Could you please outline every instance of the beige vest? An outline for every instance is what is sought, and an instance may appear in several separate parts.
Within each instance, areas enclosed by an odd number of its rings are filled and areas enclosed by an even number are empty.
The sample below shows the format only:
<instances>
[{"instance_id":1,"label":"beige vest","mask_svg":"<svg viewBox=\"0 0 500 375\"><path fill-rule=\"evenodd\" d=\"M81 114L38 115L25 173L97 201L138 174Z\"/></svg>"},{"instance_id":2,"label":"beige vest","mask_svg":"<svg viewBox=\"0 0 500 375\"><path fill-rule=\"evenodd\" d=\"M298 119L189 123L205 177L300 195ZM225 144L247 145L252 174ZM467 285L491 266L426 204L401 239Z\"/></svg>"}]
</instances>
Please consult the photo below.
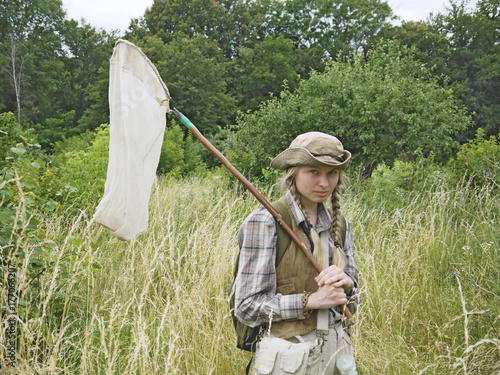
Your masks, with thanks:
<instances>
[{"instance_id":1,"label":"beige vest","mask_svg":"<svg viewBox=\"0 0 500 375\"><path fill-rule=\"evenodd\" d=\"M305 292L315 292L318 288L317 284L313 278L317 276L317 272L294 241L291 242L277 268L277 293L284 295L297 294ZM305 334L310 332L316 328L317 314L317 309L307 319L299 320L272 322L271 327L271 332L276 336L285 339L295 336ZM285 199L284 203L292 219L292 229L308 249L310 249L307 239L303 231L299 229L292 213Z\"/></svg>"}]
</instances>

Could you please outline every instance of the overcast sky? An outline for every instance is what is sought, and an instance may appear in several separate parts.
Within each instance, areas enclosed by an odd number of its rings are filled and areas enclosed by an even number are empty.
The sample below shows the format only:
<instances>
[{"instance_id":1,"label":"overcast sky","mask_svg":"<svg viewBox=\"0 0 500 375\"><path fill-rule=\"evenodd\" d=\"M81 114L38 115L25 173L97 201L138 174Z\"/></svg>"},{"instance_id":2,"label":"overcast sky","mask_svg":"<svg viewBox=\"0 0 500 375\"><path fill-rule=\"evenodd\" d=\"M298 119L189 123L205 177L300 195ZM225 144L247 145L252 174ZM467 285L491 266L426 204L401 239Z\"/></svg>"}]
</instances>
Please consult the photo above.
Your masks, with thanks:
<instances>
[{"instance_id":1,"label":"overcast sky","mask_svg":"<svg viewBox=\"0 0 500 375\"><path fill-rule=\"evenodd\" d=\"M138 18L144 15L145 10L153 4L154 0L63 0L63 8L67 11L68 18L79 20L84 17L90 25L97 28L103 28L108 31L115 30L125 31L128 27L132 18ZM425 20L431 12L435 13L444 11L444 7L449 4L449 0L389 0L387 1L397 16L406 21L412 21ZM473 8L478 0L471 0L468 5Z\"/></svg>"}]
</instances>

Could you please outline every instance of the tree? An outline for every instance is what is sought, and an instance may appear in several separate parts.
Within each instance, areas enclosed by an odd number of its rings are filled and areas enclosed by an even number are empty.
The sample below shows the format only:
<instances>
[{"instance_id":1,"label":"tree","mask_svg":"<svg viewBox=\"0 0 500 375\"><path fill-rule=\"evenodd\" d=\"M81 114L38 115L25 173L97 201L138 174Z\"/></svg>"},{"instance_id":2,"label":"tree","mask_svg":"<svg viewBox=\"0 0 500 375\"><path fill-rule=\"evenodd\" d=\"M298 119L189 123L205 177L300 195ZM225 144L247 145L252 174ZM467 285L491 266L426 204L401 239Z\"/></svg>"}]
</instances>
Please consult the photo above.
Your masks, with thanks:
<instances>
[{"instance_id":1,"label":"tree","mask_svg":"<svg viewBox=\"0 0 500 375\"><path fill-rule=\"evenodd\" d=\"M165 44L169 44L182 34L191 39L202 36L215 43L225 58L231 61L227 75L228 90L236 99L239 112L254 109L270 94L278 94L286 78L289 89L296 87L296 77L307 78L312 70L322 71L326 60L334 58L341 50L345 53L366 48L370 42L388 23L392 16L391 8L382 0L351 0L347 1L287 0L157 0L145 13L143 18L132 20L127 37L136 40L151 36L158 36Z\"/></svg>"},{"instance_id":2,"label":"tree","mask_svg":"<svg viewBox=\"0 0 500 375\"><path fill-rule=\"evenodd\" d=\"M201 156L193 146L194 141L191 132L185 138L183 130L174 120L170 126L167 126L165 130L157 172L160 176L168 174L175 176L181 176L193 172L199 172L206 171L206 166L201 160Z\"/></svg>"},{"instance_id":3,"label":"tree","mask_svg":"<svg viewBox=\"0 0 500 375\"><path fill-rule=\"evenodd\" d=\"M62 53L62 48L59 26L63 23L64 13L61 0L14 0L10 1L2 0L0 4L0 41L0 69L6 74L7 82L4 87L11 87L2 98L3 106L8 110L17 110L19 121L21 111L33 121L43 116L49 111L58 80L61 75L62 65L58 59Z\"/></svg>"},{"instance_id":4,"label":"tree","mask_svg":"<svg viewBox=\"0 0 500 375\"><path fill-rule=\"evenodd\" d=\"M166 43L171 42L181 34L193 38L200 36L204 36L212 41L216 41L226 57L234 57L237 53L237 48L243 45L251 32L250 25L260 18L251 11L252 3L240 0L157 0L146 11L143 18L139 20L132 20L127 37L143 37L147 35L155 35L159 37Z\"/></svg>"},{"instance_id":5,"label":"tree","mask_svg":"<svg viewBox=\"0 0 500 375\"><path fill-rule=\"evenodd\" d=\"M455 178L458 182L465 177L471 180L475 186L482 186L486 184L491 186L500 191L500 135L494 136L486 137L483 129L479 128L475 138L470 140L462 145L456 156L456 159L451 161L450 166L454 172Z\"/></svg>"},{"instance_id":6,"label":"tree","mask_svg":"<svg viewBox=\"0 0 500 375\"><path fill-rule=\"evenodd\" d=\"M33 127L37 135L37 139L41 146L46 150L51 149L56 143L79 133L78 129L71 126L75 116L75 110L72 110L65 113L61 114L56 118L46 118L43 125L39 124L35 124Z\"/></svg>"},{"instance_id":7,"label":"tree","mask_svg":"<svg viewBox=\"0 0 500 375\"><path fill-rule=\"evenodd\" d=\"M117 37L114 33L108 34L105 30L93 28L83 20L80 25L74 20L66 21L64 32L64 41L67 48L67 53L62 59L65 65L65 85L60 87L58 98L59 118L62 119L68 111L74 110L75 114L71 122L66 124L68 132L66 137L76 133L95 130L102 124L109 122L109 106L108 97L109 75L109 62Z\"/></svg>"},{"instance_id":8,"label":"tree","mask_svg":"<svg viewBox=\"0 0 500 375\"><path fill-rule=\"evenodd\" d=\"M24 60L22 56L19 60L18 57L17 48L18 46L16 41L12 41L10 46L10 50L7 56L10 61L10 69L6 68L3 69L11 79L11 83L13 87L16 101L17 119L19 126L21 123L21 82L23 74L23 70Z\"/></svg>"},{"instance_id":9,"label":"tree","mask_svg":"<svg viewBox=\"0 0 500 375\"><path fill-rule=\"evenodd\" d=\"M479 127L483 128L488 136L496 134L500 131L500 76L500 46L499 41L500 31L500 9L498 0L479 0L474 11L469 11L466 1L458 2L451 0L447 14L439 14L431 19L432 27L449 36L451 50L444 73L451 78L450 84L454 86L457 94L464 102L472 114L476 126L470 129L461 140L473 138L474 134Z\"/></svg>"},{"instance_id":10,"label":"tree","mask_svg":"<svg viewBox=\"0 0 500 375\"><path fill-rule=\"evenodd\" d=\"M370 42L394 17L391 9L387 3L379 0L289 0L285 1L274 1L269 5L273 8L266 13L266 27L268 31L277 34L281 34L293 40L298 48L306 49L315 46L323 50L326 58L335 59L340 52L359 51L365 49Z\"/></svg>"},{"instance_id":11,"label":"tree","mask_svg":"<svg viewBox=\"0 0 500 375\"><path fill-rule=\"evenodd\" d=\"M93 131L101 124L109 122L109 108L107 94L107 89L109 80L107 68L104 78L98 75L100 66L109 67L109 60L116 37L112 34L108 34L103 30L97 30L82 20L81 26L74 20L66 20L61 27L61 36L65 47L63 55L59 56L58 61L63 67L59 72L58 82L52 93L47 113L33 127L36 132L38 141L45 150L51 150L55 143L88 130ZM100 77L104 81L99 81Z\"/></svg>"},{"instance_id":12,"label":"tree","mask_svg":"<svg viewBox=\"0 0 500 375\"><path fill-rule=\"evenodd\" d=\"M2 94L0 110L16 111L19 123L23 117L27 120L24 127L29 127L33 123L42 144L47 146L55 142L87 129L93 130L103 122L108 122L107 87L97 100L92 97L92 85L98 80L98 68L109 60L116 37L101 30L96 30L83 21L80 27L76 20L66 20L61 0L29 0L25 1L13 0L0 0L0 32L2 43L0 43L0 68L5 74L6 81L0 82ZM106 103L105 116L101 116L102 122L95 124L83 121L83 126L78 127L79 121L89 106L103 99Z\"/></svg>"},{"instance_id":13,"label":"tree","mask_svg":"<svg viewBox=\"0 0 500 375\"><path fill-rule=\"evenodd\" d=\"M290 91L297 87L299 77L294 66L298 51L291 40L287 39L281 35L277 37L267 36L262 42L256 43L253 49L247 48L242 48L238 59L235 59L232 63L234 69L231 84L231 92L237 97L239 109L243 111L257 109L259 104L271 95L277 95L282 89L285 81Z\"/></svg>"},{"instance_id":14,"label":"tree","mask_svg":"<svg viewBox=\"0 0 500 375\"><path fill-rule=\"evenodd\" d=\"M157 36L146 37L135 42L158 68L160 74L168 88L172 98L172 104L190 118L202 132L213 133L217 130L217 126L226 126L230 117L234 112L235 105L234 100L227 92L226 78L227 74L227 63L217 45L201 35L192 39L180 33L174 40L166 44Z\"/></svg>"},{"instance_id":15,"label":"tree","mask_svg":"<svg viewBox=\"0 0 500 375\"><path fill-rule=\"evenodd\" d=\"M393 32L392 38L399 41L402 45L415 48L415 58L422 62L437 75L442 74L446 71L446 64L451 53L450 44L445 33L441 33L433 28L428 22L420 21L416 22L412 21L408 22L403 21L401 26L395 28Z\"/></svg>"},{"instance_id":16,"label":"tree","mask_svg":"<svg viewBox=\"0 0 500 375\"><path fill-rule=\"evenodd\" d=\"M97 76L94 82L90 83L84 92L85 98L88 104L82 116L78 122L78 128L82 131L97 129L101 124L109 123L109 100L108 96L109 84L109 75L110 65L109 60L105 60L97 72Z\"/></svg>"},{"instance_id":17,"label":"tree","mask_svg":"<svg viewBox=\"0 0 500 375\"><path fill-rule=\"evenodd\" d=\"M117 37L114 33L108 34L105 30L94 28L83 20L79 24L74 20L66 20L64 27L63 40L66 48L66 52L62 59L65 68L66 78L66 84L59 89L59 101L57 105L62 111L75 110L75 124L82 116L86 108L92 103L89 99L87 93L89 86L96 82L99 77L98 72L99 68L108 62L112 53Z\"/></svg>"},{"instance_id":18,"label":"tree","mask_svg":"<svg viewBox=\"0 0 500 375\"><path fill-rule=\"evenodd\" d=\"M451 137L471 125L471 121L452 94L451 90L440 87L436 79L415 59L411 51L394 43L389 43L369 52L366 58L353 54L349 63L337 61L328 65L325 73L315 73L294 92L286 91L278 98L271 99L256 112L248 114L238 121L237 131L230 143L231 147L227 151L234 163L254 176L261 176L272 157L287 147L298 134L309 131L322 131L337 136L353 154L353 163L362 164L377 160L391 166L397 156L404 152L411 154L420 148L425 156L433 152L437 160L445 161L457 145Z\"/></svg>"}]
</instances>

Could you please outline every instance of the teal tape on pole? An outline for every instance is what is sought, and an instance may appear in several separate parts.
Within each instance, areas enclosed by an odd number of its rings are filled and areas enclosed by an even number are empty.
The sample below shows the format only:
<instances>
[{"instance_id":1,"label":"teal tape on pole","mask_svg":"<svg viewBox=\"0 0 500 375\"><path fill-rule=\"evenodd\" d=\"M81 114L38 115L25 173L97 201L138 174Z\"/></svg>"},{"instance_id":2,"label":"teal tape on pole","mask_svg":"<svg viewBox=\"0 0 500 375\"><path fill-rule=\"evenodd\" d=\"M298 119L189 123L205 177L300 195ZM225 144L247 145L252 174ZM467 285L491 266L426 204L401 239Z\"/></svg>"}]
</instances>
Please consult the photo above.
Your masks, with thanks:
<instances>
[{"instance_id":1,"label":"teal tape on pole","mask_svg":"<svg viewBox=\"0 0 500 375\"><path fill-rule=\"evenodd\" d=\"M181 122L189 129L193 128L194 126L188 118L186 117L179 111L175 108L173 108L172 111Z\"/></svg>"},{"instance_id":2,"label":"teal tape on pole","mask_svg":"<svg viewBox=\"0 0 500 375\"><path fill-rule=\"evenodd\" d=\"M190 128L194 127L194 123L193 125L190 120L186 117L181 115L180 120L188 129L192 129Z\"/></svg>"}]
</instances>

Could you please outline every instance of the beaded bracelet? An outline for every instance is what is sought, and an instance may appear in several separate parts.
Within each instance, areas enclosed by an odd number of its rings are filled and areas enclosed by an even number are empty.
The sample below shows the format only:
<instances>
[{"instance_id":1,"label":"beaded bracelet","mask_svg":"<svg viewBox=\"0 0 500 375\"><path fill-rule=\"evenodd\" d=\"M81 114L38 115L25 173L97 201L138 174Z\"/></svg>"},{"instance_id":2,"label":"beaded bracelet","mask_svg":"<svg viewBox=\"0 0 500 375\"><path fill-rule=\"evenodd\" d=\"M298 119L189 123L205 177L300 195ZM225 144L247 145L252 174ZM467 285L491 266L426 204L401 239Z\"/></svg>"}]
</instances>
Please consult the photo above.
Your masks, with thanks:
<instances>
[{"instance_id":1,"label":"beaded bracelet","mask_svg":"<svg viewBox=\"0 0 500 375\"><path fill-rule=\"evenodd\" d=\"M302 299L303 311L302 309L303 314L306 319L311 315L312 310L311 310L306 307L309 298L312 293L313 292L305 292L303 296L302 295Z\"/></svg>"}]
</instances>

